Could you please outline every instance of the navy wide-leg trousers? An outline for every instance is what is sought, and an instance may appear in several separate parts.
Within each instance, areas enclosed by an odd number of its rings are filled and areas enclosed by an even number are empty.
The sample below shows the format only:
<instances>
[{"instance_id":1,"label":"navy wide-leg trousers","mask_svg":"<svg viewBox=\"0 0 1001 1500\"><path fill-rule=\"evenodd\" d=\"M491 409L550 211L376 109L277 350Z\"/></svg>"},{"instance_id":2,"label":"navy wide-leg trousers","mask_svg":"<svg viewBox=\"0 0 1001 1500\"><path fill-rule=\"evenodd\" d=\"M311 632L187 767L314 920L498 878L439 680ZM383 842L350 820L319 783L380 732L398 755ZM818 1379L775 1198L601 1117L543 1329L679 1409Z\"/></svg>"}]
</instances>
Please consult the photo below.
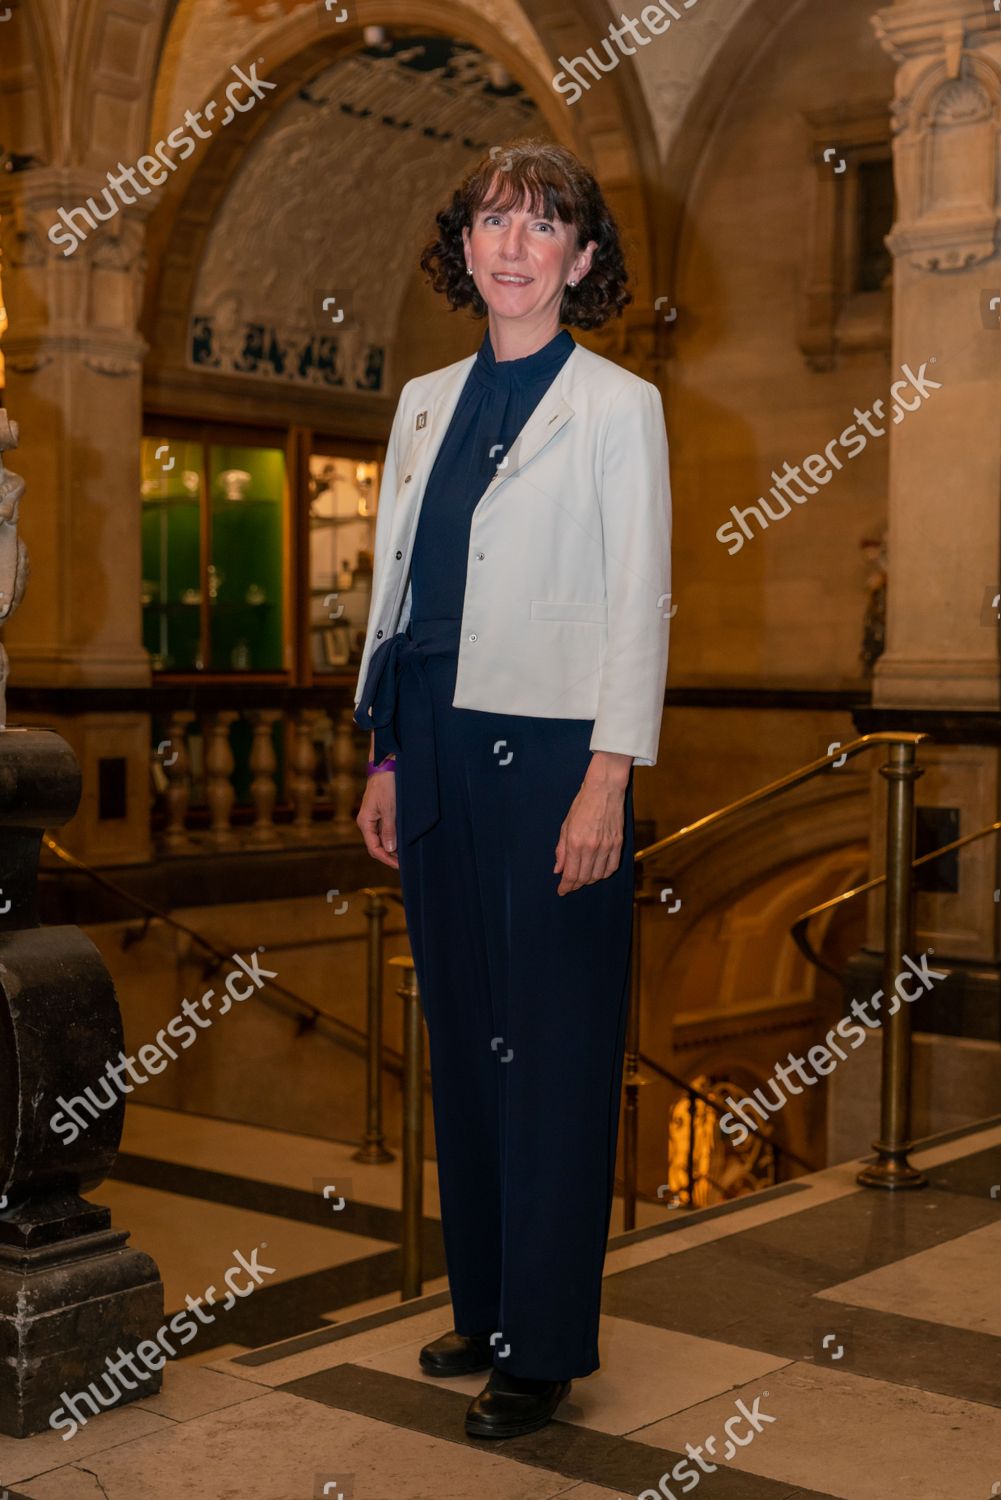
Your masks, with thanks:
<instances>
[{"instance_id":1,"label":"navy wide-leg trousers","mask_svg":"<svg viewBox=\"0 0 1001 1500\"><path fill-rule=\"evenodd\" d=\"M632 771L625 796L624 846L615 874L558 897L560 875L553 872L559 831L588 768L593 721L519 716L453 708L456 651L435 649L433 622L407 627L411 669L399 672L396 702L398 851L406 918L428 1033L443 1234L456 1331L465 1334L495 1332L494 1366L517 1375L554 1381L583 1376L598 1368L598 1327L602 1270L611 1209L630 974L634 844ZM438 819L409 843L408 813L427 806L430 774L436 775ZM433 757L428 754L429 711L433 717Z\"/></svg>"}]
</instances>

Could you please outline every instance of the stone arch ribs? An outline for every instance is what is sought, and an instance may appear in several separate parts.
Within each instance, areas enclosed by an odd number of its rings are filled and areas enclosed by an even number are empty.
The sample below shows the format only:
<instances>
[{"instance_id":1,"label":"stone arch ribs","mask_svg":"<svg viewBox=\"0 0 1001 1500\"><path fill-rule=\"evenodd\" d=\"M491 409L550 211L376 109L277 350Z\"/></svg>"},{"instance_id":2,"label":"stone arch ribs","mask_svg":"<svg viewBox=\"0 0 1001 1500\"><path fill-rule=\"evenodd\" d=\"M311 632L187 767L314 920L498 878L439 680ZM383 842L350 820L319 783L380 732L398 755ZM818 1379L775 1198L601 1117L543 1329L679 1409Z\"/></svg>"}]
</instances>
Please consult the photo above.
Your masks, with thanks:
<instances>
[{"instance_id":1,"label":"stone arch ribs","mask_svg":"<svg viewBox=\"0 0 1001 1500\"><path fill-rule=\"evenodd\" d=\"M40 157L46 163L59 162L60 123L63 107L63 59L52 24L51 7L41 0L36 3L21 3L9 20L0 25L0 143L7 151Z\"/></svg>"},{"instance_id":2,"label":"stone arch ribs","mask_svg":"<svg viewBox=\"0 0 1001 1500\"><path fill-rule=\"evenodd\" d=\"M661 267L667 289L675 286L691 188L707 147L722 114L744 76L753 72L763 51L774 44L777 33L794 18L809 0L749 0L718 37L713 38L716 49L696 62L691 88L677 110L665 156L662 177L663 229L662 233L663 253Z\"/></svg>"},{"instance_id":3,"label":"stone arch ribs","mask_svg":"<svg viewBox=\"0 0 1001 1500\"><path fill-rule=\"evenodd\" d=\"M640 87L630 83L626 61L570 109L550 85L560 54L576 55L596 44L614 18L600 0L579 0L575 7L558 7L550 1L526 0L522 7L553 63L550 79L542 80L480 11L433 0L360 0L347 27L324 26L315 3L292 13L280 27L261 32L259 75L280 85L273 106L251 111L213 138L173 175L149 221L149 271L142 327L159 358L177 362L185 345L189 299L207 235L237 163L284 99L333 62L358 47L360 26L380 23L397 32L457 34L498 59L532 96L556 139L576 150L595 169L628 245L636 292L631 318L653 323L651 288L660 251L655 241L659 215L655 137ZM133 4L159 13L150 23L161 39L186 0L115 0L116 5ZM129 146L131 161L146 151L154 81L146 75L146 125L143 135Z\"/></svg>"}]
</instances>

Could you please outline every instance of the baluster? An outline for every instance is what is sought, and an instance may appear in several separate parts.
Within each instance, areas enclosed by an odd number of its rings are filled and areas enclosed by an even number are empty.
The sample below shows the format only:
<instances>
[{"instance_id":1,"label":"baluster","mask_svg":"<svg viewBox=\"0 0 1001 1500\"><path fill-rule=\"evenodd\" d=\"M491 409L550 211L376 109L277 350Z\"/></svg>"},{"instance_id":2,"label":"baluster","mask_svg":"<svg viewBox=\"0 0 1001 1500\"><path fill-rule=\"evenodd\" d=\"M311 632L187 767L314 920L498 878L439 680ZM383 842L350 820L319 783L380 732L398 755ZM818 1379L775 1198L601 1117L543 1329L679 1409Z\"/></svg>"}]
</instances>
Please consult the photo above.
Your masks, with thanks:
<instances>
[{"instance_id":1,"label":"baluster","mask_svg":"<svg viewBox=\"0 0 1001 1500\"><path fill-rule=\"evenodd\" d=\"M250 767L253 774L250 790L255 812L255 821L247 840L248 844L257 847L278 847L283 842L272 818L277 795L275 774L278 763L273 741L272 725L283 717L280 710L253 710L249 716L253 725L253 738L250 755Z\"/></svg>"},{"instance_id":2,"label":"baluster","mask_svg":"<svg viewBox=\"0 0 1001 1500\"><path fill-rule=\"evenodd\" d=\"M214 712L208 719L209 735L205 753L206 797L210 812L210 826L207 836L208 841L217 847L231 847L237 842L230 820L235 794L232 778L235 763L230 743L230 726L239 716L237 712L227 710Z\"/></svg>"},{"instance_id":3,"label":"baluster","mask_svg":"<svg viewBox=\"0 0 1001 1500\"><path fill-rule=\"evenodd\" d=\"M357 794L358 735L351 707L345 707L336 715L331 756L332 771L330 787L334 814L329 833L336 839L358 837L358 829L352 813L360 798Z\"/></svg>"},{"instance_id":4,"label":"baluster","mask_svg":"<svg viewBox=\"0 0 1001 1500\"><path fill-rule=\"evenodd\" d=\"M315 774L317 759L314 741L314 732L320 711L313 709L301 709L296 717L294 729L294 743L291 757L292 773L290 780L290 793L294 810L293 831L297 839L305 841L311 839L314 833L313 816L317 792Z\"/></svg>"},{"instance_id":5,"label":"baluster","mask_svg":"<svg viewBox=\"0 0 1001 1500\"><path fill-rule=\"evenodd\" d=\"M168 854L190 851L196 845L186 829L186 818L191 796L191 762L187 738L187 727L195 718L194 712L177 710L170 714L167 740L163 748L162 764L168 783L165 796L168 812L168 822L160 840L163 851Z\"/></svg>"}]
</instances>

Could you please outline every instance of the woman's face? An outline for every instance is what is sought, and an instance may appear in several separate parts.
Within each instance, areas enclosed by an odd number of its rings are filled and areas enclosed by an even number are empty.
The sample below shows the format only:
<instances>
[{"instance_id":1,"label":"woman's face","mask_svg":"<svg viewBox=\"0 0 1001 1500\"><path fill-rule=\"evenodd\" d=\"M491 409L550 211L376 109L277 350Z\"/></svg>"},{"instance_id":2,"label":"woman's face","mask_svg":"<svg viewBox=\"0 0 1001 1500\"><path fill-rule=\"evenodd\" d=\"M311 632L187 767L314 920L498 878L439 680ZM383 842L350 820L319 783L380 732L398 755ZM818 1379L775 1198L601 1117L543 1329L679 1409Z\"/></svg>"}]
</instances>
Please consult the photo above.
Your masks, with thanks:
<instances>
[{"instance_id":1,"label":"woman's face","mask_svg":"<svg viewBox=\"0 0 1001 1500\"><path fill-rule=\"evenodd\" d=\"M578 250L576 226L529 211L526 198L521 207L502 211L483 207L476 212L472 228L462 227L466 258L478 291L493 316L508 319L557 319L567 282L572 278L579 282L589 269L598 242L591 240L583 250Z\"/></svg>"}]
</instances>

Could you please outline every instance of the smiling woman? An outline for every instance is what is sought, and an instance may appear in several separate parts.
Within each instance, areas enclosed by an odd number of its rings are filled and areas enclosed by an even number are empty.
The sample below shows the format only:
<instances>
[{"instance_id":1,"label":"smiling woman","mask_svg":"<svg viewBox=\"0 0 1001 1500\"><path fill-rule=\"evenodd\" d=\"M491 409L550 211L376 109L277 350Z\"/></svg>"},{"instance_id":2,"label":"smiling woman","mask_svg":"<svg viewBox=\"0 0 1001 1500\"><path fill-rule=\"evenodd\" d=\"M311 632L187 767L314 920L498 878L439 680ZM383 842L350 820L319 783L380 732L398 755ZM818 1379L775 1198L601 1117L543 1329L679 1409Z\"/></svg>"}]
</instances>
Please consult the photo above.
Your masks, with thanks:
<instances>
[{"instance_id":1,"label":"smiling woman","mask_svg":"<svg viewBox=\"0 0 1001 1500\"><path fill-rule=\"evenodd\" d=\"M486 1439L516 1436L546 1424L577 1378L597 1369L601 1276L612 1198L630 969L633 881L633 765L656 763L667 669L670 574L670 493L663 407L656 387L577 344L562 322L595 329L631 301L616 226L594 177L573 154L547 141L526 140L483 158L455 191L420 262L450 306L490 320L478 353L404 386L391 434L377 516L372 602L356 697L356 723L373 731L369 784L357 820L373 858L399 869L411 946L429 1035L439 1186L455 1328L421 1349L421 1368L439 1377L492 1368L490 1380L466 1412L466 1432Z\"/></svg>"}]
</instances>

